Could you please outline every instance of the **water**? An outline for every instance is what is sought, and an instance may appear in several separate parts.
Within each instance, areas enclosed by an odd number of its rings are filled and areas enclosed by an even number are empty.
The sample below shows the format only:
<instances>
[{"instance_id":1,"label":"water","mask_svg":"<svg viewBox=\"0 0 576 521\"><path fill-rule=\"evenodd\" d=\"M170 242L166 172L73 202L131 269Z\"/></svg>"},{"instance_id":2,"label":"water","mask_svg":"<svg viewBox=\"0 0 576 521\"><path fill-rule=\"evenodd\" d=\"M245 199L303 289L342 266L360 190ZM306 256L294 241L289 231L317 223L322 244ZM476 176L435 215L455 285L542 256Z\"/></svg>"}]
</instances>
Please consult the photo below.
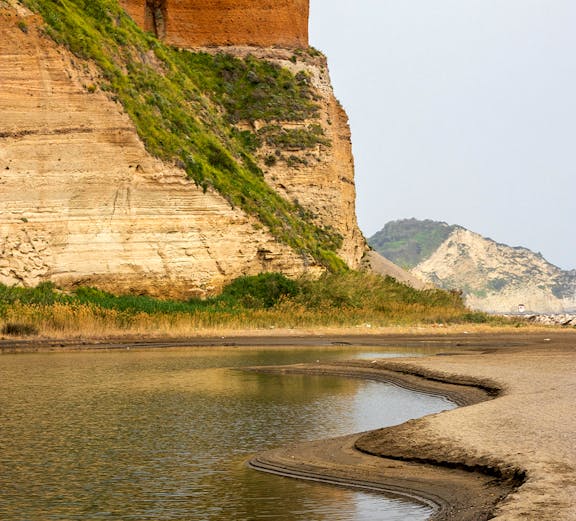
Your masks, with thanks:
<instances>
[{"instance_id":1,"label":"water","mask_svg":"<svg viewBox=\"0 0 576 521\"><path fill-rule=\"evenodd\" d=\"M430 509L405 501L263 474L247 468L245 462L253 452L293 442L335 436L400 423L407 419L454 407L444 399L417 394L380 383L333 377L263 375L238 371L237 367L359 357L396 356L392 353L345 348L327 349L227 349L12 355L0 355L0 520L5 521L150 521L251 521L255 520L330 521L425 520L430 514Z\"/></svg>"}]
</instances>

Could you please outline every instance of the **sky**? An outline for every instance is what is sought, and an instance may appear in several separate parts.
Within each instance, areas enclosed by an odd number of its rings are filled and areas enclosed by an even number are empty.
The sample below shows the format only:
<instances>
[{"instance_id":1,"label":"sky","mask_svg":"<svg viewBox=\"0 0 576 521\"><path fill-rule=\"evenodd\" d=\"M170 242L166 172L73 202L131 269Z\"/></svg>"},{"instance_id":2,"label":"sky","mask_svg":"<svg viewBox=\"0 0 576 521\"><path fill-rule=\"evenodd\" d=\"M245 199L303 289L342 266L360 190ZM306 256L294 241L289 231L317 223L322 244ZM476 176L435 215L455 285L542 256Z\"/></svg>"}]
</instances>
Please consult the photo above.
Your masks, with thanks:
<instances>
[{"instance_id":1,"label":"sky","mask_svg":"<svg viewBox=\"0 0 576 521\"><path fill-rule=\"evenodd\" d=\"M547 260L564 269L576 269L576 0L311 0L310 43L327 55L335 93L349 114L356 168L357 211L360 227L368 238L383 227L387 221L405 218L433 219L459 225L510 246L523 246L542 253Z\"/></svg>"}]
</instances>

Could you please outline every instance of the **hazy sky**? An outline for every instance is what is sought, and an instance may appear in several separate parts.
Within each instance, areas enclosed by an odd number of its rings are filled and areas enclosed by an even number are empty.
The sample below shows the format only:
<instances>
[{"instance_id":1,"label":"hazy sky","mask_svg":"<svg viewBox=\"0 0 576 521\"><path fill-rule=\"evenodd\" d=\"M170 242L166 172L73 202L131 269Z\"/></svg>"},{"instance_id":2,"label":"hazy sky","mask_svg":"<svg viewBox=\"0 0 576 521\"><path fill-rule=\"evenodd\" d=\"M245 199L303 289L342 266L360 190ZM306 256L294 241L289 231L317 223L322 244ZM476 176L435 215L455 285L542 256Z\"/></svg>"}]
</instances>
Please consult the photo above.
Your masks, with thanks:
<instances>
[{"instance_id":1,"label":"hazy sky","mask_svg":"<svg viewBox=\"0 0 576 521\"><path fill-rule=\"evenodd\" d=\"M576 269L576 0L311 0L310 43L327 54L336 94L350 115L356 164L357 212L361 228L368 237L380 229L387 221L410 217L435 219L461 225L500 242L540 251L549 261L565 269Z\"/></svg>"}]
</instances>

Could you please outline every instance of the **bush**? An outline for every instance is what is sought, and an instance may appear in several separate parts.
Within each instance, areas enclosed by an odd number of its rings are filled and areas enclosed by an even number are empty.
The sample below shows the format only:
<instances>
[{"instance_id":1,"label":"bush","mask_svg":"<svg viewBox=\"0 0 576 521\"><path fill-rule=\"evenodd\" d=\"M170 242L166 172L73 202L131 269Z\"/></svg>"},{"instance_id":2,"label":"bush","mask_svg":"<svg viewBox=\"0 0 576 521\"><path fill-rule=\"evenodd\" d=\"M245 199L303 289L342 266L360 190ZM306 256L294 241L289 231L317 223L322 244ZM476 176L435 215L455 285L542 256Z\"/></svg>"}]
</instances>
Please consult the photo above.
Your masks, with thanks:
<instances>
[{"instance_id":1,"label":"bush","mask_svg":"<svg viewBox=\"0 0 576 521\"><path fill-rule=\"evenodd\" d=\"M3 326L1 331L3 335L18 336L28 336L37 335L39 332L37 328L29 324L17 323L8 323Z\"/></svg>"},{"instance_id":2,"label":"bush","mask_svg":"<svg viewBox=\"0 0 576 521\"><path fill-rule=\"evenodd\" d=\"M424 309L445 308L459 309L462 313L467 312L459 295L441 290L418 290L401 283L390 277L383 277L376 274L349 271L338 273L327 273L317 280L303 281L303 289L298 300L308 308L323 307L344 307L380 311L388 310L392 307L416 305Z\"/></svg>"},{"instance_id":3,"label":"bush","mask_svg":"<svg viewBox=\"0 0 576 521\"><path fill-rule=\"evenodd\" d=\"M276 166L277 160L276 156L272 155L267 155L264 160L264 164L268 167Z\"/></svg>"},{"instance_id":4,"label":"bush","mask_svg":"<svg viewBox=\"0 0 576 521\"><path fill-rule=\"evenodd\" d=\"M465 323L473 323L478 324L485 323L489 322L490 318L486 313L475 311L466 313L462 316L461 320Z\"/></svg>"},{"instance_id":5,"label":"bush","mask_svg":"<svg viewBox=\"0 0 576 521\"><path fill-rule=\"evenodd\" d=\"M282 299L296 296L300 291L298 283L290 279L279 273L263 273L256 276L249 276L241 277L235 280L229 285L225 287L219 299L227 303L235 303L247 308L270 308L274 306Z\"/></svg>"},{"instance_id":6,"label":"bush","mask_svg":"<svg viewBox=\"0 0 576 521\"><path fill-rule=\"evenodd\" d=\"M112 331L134 327L134 331L148 330L157 334L161 331L191 331L198 327L262 328L271 326L294 327L372 325L379 326L392 325L486 323L492 325L519 325L501 317L497 318L466 308L459 293L439 290L418 291L389 277L347 270L339 273L327 273L318 279L304 278L294 281L278 273L265 273L254 276L244 276L231 282L220 295L203 300L191 299L187 301L165 300L139 295L115 295L93 288L78 288L66 293L46 283L36 288L23 288L0 286L0 317L6 325L0 330L3 335L24 336L38 334L38 330L48 335L56 331L60 334L64 331L85 332L95 327L99 332L108 328Z\"/></svg>"},{"instance_id":7,"label":"bush","mask_svg":"<svg viewBox=\"0 0 576 521\"><path fill-rule=\"evenodd\" d=\"M319 145L330 146L331 142L326 136L322 127L318 124L311 124L306 127L298 128L284 128L279 125L269 125L261 129L258 133L258 138L266 142L269 146L289 150L304 150L313 148Z\"/></svg>"},{"instance_id":8,"label":"bush","mask_svg":"<svg viewBox=\"0 0 576 521\"><path fill-rule=\"evenodd\" d=\"M14 286L7 286L0 283L0 302L7 304L18 302L29 304L44 305L51 305L57 302L67 302L67 297L57 290L53 283L49 282L44 282L33 288L29 288Z\"/></svg>"},{"instance_id":9,"label":"bush","mask_svg":"<svg viewBox=\"0 0 576 521\"><path fill-rule=\"evenodd\" d=\"M28 26L25 21L21 20L20 20L17 25L20 30L24 33L27 34L29 30Z\"/></svg>"}]
</instances>

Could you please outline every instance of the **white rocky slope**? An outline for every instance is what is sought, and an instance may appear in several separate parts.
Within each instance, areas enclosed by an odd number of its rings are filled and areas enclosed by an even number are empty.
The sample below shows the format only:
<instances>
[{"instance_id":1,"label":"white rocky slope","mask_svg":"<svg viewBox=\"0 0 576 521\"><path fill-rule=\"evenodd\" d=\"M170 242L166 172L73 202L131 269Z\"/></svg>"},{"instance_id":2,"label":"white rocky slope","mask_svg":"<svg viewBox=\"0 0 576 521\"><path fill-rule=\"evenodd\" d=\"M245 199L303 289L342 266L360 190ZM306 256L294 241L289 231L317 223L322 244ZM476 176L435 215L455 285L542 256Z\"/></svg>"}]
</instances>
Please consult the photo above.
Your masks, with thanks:
<instances>
[{"instance_id":1,"label":"white rocky slope","mask_svg":"<svg viewBox=\"0 0 576 521\"><path fill-rule=\"evenodd\" d=\"M546 261L541 255L524 248L516 248L501 244L458 226L447 239L435 250L433 254L412 269L412 273L427 281L448 289L457 289L463 291L468 305L475 309L491 312L506 313L517 312L521 306L529 313L562 313L576 310L576 270L564 271Z\"/></svg>"}]
</instances>

